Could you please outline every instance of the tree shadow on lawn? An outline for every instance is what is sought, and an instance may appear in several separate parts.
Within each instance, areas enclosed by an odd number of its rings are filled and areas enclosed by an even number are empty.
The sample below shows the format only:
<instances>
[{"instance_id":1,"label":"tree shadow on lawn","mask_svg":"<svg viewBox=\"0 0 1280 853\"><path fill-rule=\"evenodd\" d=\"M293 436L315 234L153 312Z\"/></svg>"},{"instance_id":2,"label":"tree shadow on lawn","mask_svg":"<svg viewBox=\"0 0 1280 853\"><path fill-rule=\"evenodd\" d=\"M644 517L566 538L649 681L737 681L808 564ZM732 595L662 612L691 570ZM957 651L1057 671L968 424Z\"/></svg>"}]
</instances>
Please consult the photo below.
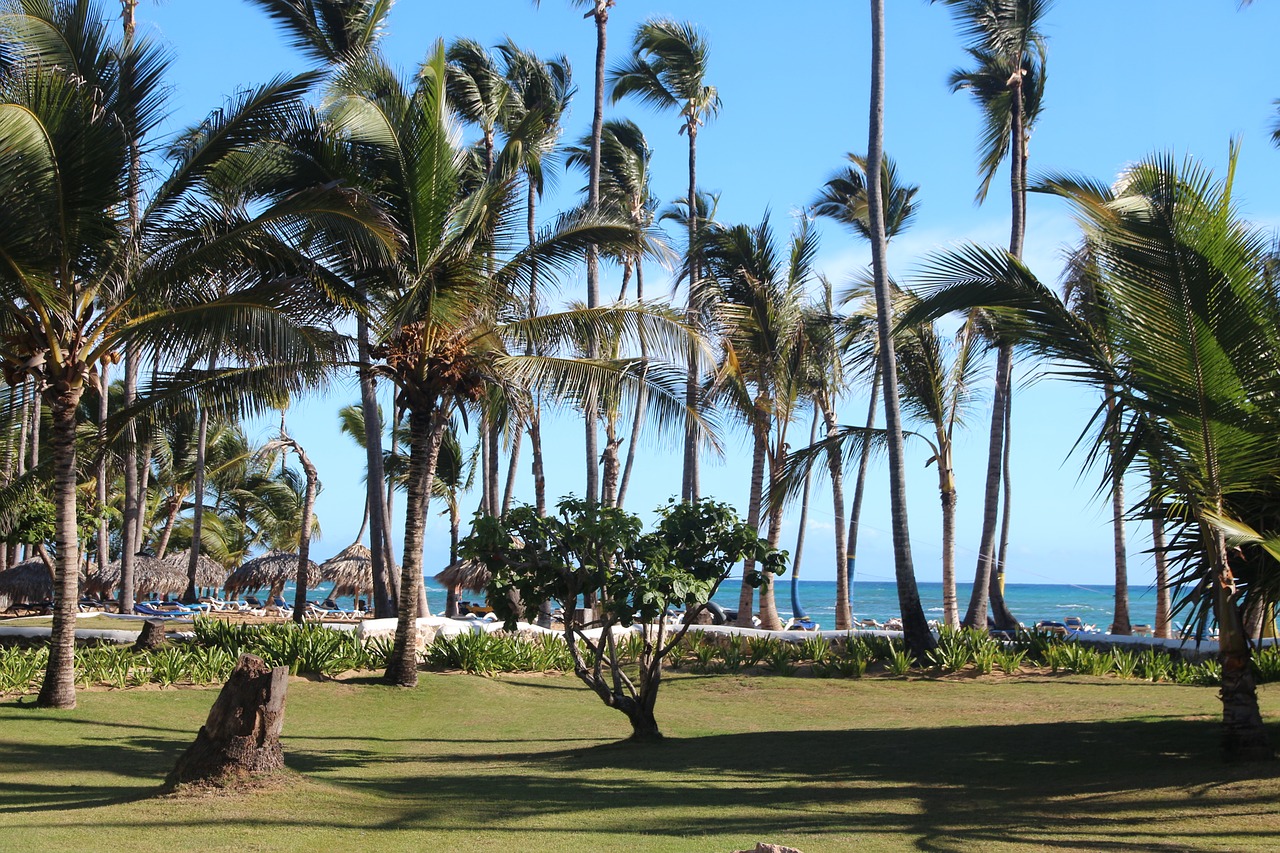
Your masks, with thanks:
<instances>
[{"instance_id":1,"label":"tree shadow on lawn","mask_svg":"<svg viewBox=\"0 0 1280 853\"><path fill-rule=\"evenodd\" d=\"M890 833L928 849L969 849L975 841L1070 847L1087 837L1091 848L1175 850L1220 837L1221 821L1237 815L1243 838L1275 837L1280 818L1270 786L1247 783L1280 779L1278 764L1226 766L1216 752L1217 723L1170 718L1153 720L880 730L771 731L671 739L658 745L623 742L541 752L513 751L425 751L419 756L388 756L355 750L294 752L288 762L294 769L405 804L401 816L384 824L385 829L444 829L470 823L494 831L530 832L526 820L538 817L563 830L638 832L661 835L738 834L766 837ZM399 771L379 772L376 764L399 764Z\"/></svg>"}]
</instances>

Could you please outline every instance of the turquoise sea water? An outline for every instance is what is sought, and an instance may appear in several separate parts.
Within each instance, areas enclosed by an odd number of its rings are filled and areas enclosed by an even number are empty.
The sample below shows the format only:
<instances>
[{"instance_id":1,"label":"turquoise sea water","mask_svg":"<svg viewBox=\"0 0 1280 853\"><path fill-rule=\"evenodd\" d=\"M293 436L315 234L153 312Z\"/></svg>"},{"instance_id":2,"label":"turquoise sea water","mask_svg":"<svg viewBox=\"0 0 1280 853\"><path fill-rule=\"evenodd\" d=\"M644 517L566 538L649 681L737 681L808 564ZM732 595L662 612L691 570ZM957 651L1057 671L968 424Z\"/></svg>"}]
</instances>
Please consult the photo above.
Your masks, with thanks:
<instances>
[{"instance_id":1,"label":"turquoise sea water","mask_svg":"<svg viewBox=\"0 0 1280 853\"><path fill-rule=\"evenodd\" d=\"M1006 599L1015 616L1027 626L1041 620L1061 621L1065 616L1076 616L1104 631L1111 622L1114 611L1114 586L1096 585L1035 584L1009 584L1006 588ZM899 609L895 582L855 581L852 593L852 607L855 618L872 618L881 622L898 615ZM834 629L835 581L801 581L797 584L800 606L824 629ZM1131 586L1129 593L1131 622L1153 624L1155 615L1155 588ZM928 619L942 619L942 584L920 582L918 590ZM777 609L784 620L792 616L791 583L784 576L776 586ZM714 600L725 608L737 609L739 585L735 579L723 583ZM445 600L445 590L428 578L427 584L428 602L433 612L442 612ZM963 617L971 590L971 584L960 584L957 590L960 613ZM327 591L329 584L322 584L310 597L319 601ZM479 601L483 596L464 592L463 599ZM284 597L292 604L293 592L290 586ZM351 598L339 602L350 607Z\"/></svg>"}]
</instances>

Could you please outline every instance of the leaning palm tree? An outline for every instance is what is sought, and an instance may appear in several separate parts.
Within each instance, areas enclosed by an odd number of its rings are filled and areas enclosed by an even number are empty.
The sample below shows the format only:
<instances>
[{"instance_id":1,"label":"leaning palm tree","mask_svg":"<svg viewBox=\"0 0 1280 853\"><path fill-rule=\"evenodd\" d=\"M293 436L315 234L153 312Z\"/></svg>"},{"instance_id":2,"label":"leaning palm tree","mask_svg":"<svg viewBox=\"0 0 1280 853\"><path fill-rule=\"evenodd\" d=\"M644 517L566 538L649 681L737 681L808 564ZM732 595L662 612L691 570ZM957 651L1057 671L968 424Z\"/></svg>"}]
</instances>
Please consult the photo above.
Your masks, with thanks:
<instances>
[{"instance_id":1,"label":"leaning palm tree","mask_svg":"<svg viewBox=\"0 0 1280 853\"><path fill-rule=\"evenodd\" d=\"M986 196L998 167L1008 157L1010 164L1011 211L1009 253L1021 258L1026 226L1026 162L1028 137L1040 113L1045 81L1046 45L1039 28L1053 0L932 0L949 6L968 45L966 50L975 67L955 70L949 79L954 91L969 90L981 110L984 122L979 148L980 182L976 197L980 203ZM977 569L964 624L985 627L989 603L999 628L1017 628L1017 621L1008 610L1003 597L1003 557L1006 552L1010 497L1008 424L1012 392L1012 344L1007 341L999 341L992 418L989 436L983 522ZM996 538L1002 479L1005 491L1005 515L999 547Z\"/></svg>"},{"instance_id":2,"label":"leaning palm tree","mask_svg":"<svg viewBox=\"0 0 1280 853\"><path fill-rule=\"evenodd\" d=\"M1062 365L1060 373L1113 395L1099 413L1105 420L1092 456L1104 461L1108 480L1120 479L1133 461L1144 463L1154 483L1140 510L1143 515L1165 519L1173 528L1166 554L1180 569L1171 582L1202 632L1211 619L1217 623L1222 667L1223 745L1230 758L1271 757L1272 751L1259 711L1242 611L1280 599L1279 545L1274 477L1280 413L1275 404L1280 374L1280 311L1266 267L1268 235L1240 220L1231 197L1237 151L1231 151L1229 178L1220 182L1195 162L1179 164L1167 156L1150 157L1127 169L1116 189L1074 177L1050 179L1049 186L1073 204L1094 253L1103 324L1086 322L1009 253L969 246L933 260L924 277L932 292L914 313L922 317L982 307L1018 342ZM1118 437L1122 452L1112 454L1112 440Z\"/></svg>"},{"instance_id":3,"label":"leaning palm tree","mask_svg":"<svg viewBox=\"0 0 1280 853\"><path fill-rule=\"evenodd\" d=\"M879 339L879 361L883 386L890 473L890 498L896 582L906 647L919 661L937 644L927 624L920 601L911 554L906 501L904 456L895 349L891 331L892 302L886 262L887 248L885 196L881 169L867 169L867 210L872 252L872 267ZM884 90L884 0L871 0L872 60L869 131L867 163L880 163L884 157L883 136Z\"/></svg>"},{"instance_id":4,"label":"leaning palm tree","mask_svg":"<svg viewBox=\"0 0 1280 853\"><path fill-rule=\"evenodd\" d=\"M700 127L719 112L720 99L716 88L705 83L709 60L709 45L705 34L693 24L665 19L651 19L638 27L633 39L632 55L610 72L611 96L614 103L630 95L657 109L678 111L682 118L681 132L688 138L688 250L684 273L687 284L687 317L696 323L704 308L697 251L699 224L697 196L696 143ZM697 448L698 438L694 418L690 415L685 427L682 500L695 500L699 497ZM691 355L685 404L692 413L698 407L699 377L694 373Z\"/></svg>"},{"instance_id":5,"label":"leaning palm tree","mask_svg":"<svg viewBox=\"0 0 1280 853\"><path fill-rule=\"evenodd\" d=\"M838 222L863 239L872 240L868 208L866 156L848 153L849 165L836 172L825 182L812 206L813 214ZM855 574L859 527L872 444L864 441L860 454L847 535L841 543L841 534L837 532L836 554L837 562L836 618L837 630L851 624L851 589ZM885 203L885 233L887 242L909 227L918 212L918 204L915 199L920 187L899 180L895 162L887 154L881 158L881 190ZM833 486L833 498L838 497L837 529L843 526L843 476L836 448L831 444L828 464ZM864 436L870 434L875 425L881 373L878 357L873 357L868 360L873 366ZM833 411L825 417L828 443L833 442L838 432ZM846 337L847 344L857 344L860 335ZM874 335L872 322L866 330ZM826 408L834 410L834 399Z\"/></svg>"},{"instance_id":6,"label":"leaning palm tree","mask_svg":"<svg viewBox=\"0 0 1280 853\"><path fill-rule=\"evenodd\" d=\"M327 234L335 223L362 218L350 192L331 188L280 193L280 172L291 161L283 143L275 143L270 159L252 151L264 132L285 140L306 79L281 80L245 95L203 124L186 132L172 152L173 168L140 215L131 250L125 246L130 138L114 105L122 99L120 66L127 51L104 37L105 23L87 0L41 8L48 16L13 13L2 22L14 38L15 56L0 86L0 193L8 200L0 217L0 251L10 260L0 276L5 308L0 313L0 350L9 383L32 378L52 412L52 454L57 514L57 600L49 663L39 700L42 705L74 707L73 647L79 552L76 517L77 431L81 396L100 382L99 364L129 345L171 367L151 382L148 395L155 400L189 400L196 392L220 400L223 411L258 408L271 385L301 390L332 357L336 338L319 326L320 308L301 278L287 274L296 254L285 246L290 234ZM227 219L209 200L212 190L237 179L259 195L252 212ZM223 371L176 370L198 352L227 353L229 367ZM207 284L214 271L239 277L234 297L216 294Z\"/></svg>"}]
</instances>

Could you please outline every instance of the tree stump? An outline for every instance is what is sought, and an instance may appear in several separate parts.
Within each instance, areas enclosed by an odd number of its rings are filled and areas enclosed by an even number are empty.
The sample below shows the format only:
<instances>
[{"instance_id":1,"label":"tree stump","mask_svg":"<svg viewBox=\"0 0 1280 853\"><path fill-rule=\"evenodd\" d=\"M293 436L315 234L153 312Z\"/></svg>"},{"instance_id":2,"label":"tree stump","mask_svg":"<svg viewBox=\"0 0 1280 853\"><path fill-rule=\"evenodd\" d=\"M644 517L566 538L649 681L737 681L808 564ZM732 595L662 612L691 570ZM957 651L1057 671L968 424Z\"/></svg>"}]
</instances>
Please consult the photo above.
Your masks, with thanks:
<instances>
[{"instance_id":1,"label":"tree stump","mask_svg":"<svg viewBox=\"0 0 1280 853\"><path fill-rule=\"evenodd\" d=\"M282 731L289 670L285 667L269 668L261 658L246 653L239 660L221 691L195 741L179 759L166 781L169 786L193 782L224 783L235 778L272 773L284 767L283 751L279 739Z\"/></svg>"},{"instance_id":2,"label":"tree stump","mask_svg":"<svg viewBox=\"0 0 1280 853\"><path fill-rule=\"evenodd\" d=\"M132 648L134 653L153 651L166 643L165 624L161 619L150 619L144 622L138 639Z\"/></svg>"}]
</instances>

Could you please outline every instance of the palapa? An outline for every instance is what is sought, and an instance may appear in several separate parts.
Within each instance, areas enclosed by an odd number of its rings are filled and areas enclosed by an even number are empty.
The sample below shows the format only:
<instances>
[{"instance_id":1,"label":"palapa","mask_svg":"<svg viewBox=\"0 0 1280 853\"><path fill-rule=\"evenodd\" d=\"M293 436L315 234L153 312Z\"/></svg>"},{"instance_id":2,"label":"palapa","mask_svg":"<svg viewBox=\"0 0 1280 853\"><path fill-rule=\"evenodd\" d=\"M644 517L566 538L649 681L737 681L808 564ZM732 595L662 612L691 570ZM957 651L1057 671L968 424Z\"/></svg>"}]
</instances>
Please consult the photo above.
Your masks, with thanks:
<instances>
[{"instance_id":1,"label":"palapa","mask_svg":"<svg viewBox=\"0 0 1280 853\"><path fill-rule=\"evenodd\" d=\"M447 589L456 587L463 590L480 593L485 591L491 579L491 572L477 560L465 559L452 564L434 576L435 581Z\"/></svg>"},{"instance_id":2,"label":"palapa","mask_svg":"<svg viewBox=\"0 0 1280 853\"><path fill-rule=\"evenodd\" d=\"M373 588L372 565L372 555L369 548L357 542L344 549L320 565L320 579L335 584L331 596L335 598L369 591Z\"/></svg>"},{"instance_id":3,"label":"palapa","mask_svg":"<svg viewBox=\"0 0 1280 853\"><path fill-rule=\"evenodd\" d=\"M165 561L145 554L137 554L134 559L134 593L137 598L154 594L163 595L178 595L186 591L186 571L179 571ZM108 564L105 571L91 573L84 577L82 587L84 595L101 598L109 597L119 587L121 566L119 559Z\"/></svg>"},{"instance_id":4,"label":"palapa","mask_svg":"<svg viewBox=\"0 0 1280 853\"><path fill-rule=\"evenodd\" d=\"M40 602L53 599L53 576L41 558L33 558L20 563L0 573L0 596L8 597L12 602Z\"/></svg>"},{"instance_id":5,"label":"palapa","mask_svg":"<svg viewBox=\"0 0 1280 853\"><path fill-rule=\"evenodd\" d=\"M221 589L228 576L229 572L224 566L202 552L197 556L196 589ZM180 552L168 555L164 558L164 562L172 566L181 573L184 578L188 577L191 550L187 549Z\"/></svg>"},{"instance_id":6,"label":"palapa","mask_svg":"<svg viewBox=\"0 0 1280 853\"><path fill-rule=\"evenodd\" d=\"M235 596L245 593L253 593L264 588L269 588L273 596L281 593L286 583L297 580L299 560L298 554L277 551L271 551L242 565L228 576L224 584L224 589L228 595ZM306 571L307 584L309 588L319 577L319 569L313 562L308 561Z\"/></svg>"}]
</instances>

